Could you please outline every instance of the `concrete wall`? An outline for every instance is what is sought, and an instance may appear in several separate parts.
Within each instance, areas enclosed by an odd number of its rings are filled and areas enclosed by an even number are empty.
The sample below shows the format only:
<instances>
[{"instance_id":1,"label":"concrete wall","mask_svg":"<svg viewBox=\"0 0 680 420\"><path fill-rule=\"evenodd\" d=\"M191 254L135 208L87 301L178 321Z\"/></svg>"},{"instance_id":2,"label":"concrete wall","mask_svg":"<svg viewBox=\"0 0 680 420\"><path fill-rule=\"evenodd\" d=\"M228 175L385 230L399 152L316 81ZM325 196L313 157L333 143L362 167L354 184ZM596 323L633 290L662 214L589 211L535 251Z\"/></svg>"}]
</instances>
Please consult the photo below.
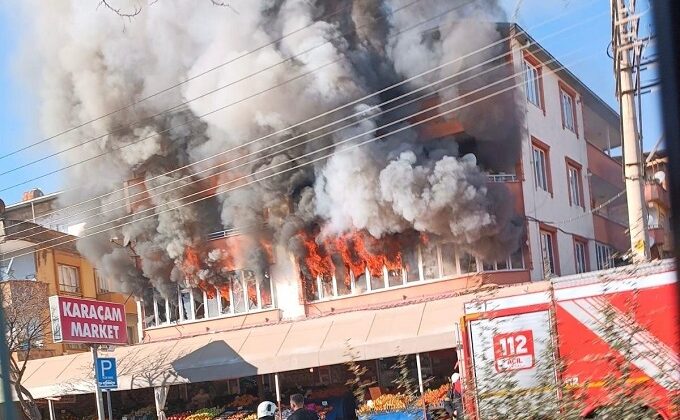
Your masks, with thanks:
<instances>
[{"instance_id":1,"label":"concrete wall","mask_svg":"<svg viewBox=\"0 0 680 420\"><path fill-rule=\"evenodd\" d=\"M587 145L584 135L583 106L581 96L576 86L570 86L546 66L542 66L542 89L543 107L539 108L526 100L526 95L521 102L525 112L527 129L522 146L522 165L524 177L523 187L524 205L527 217L528 238L531 251L531 280L538 280L544 278L540 245L540 236L541 221L546 227L555 226L560 228L555 230L558 274L563 275L572 274L576 272L574 253L574 235L583 238L593 238L594 233L593 220L589 213L590 209L588 173L588 162ZM536 140L546 145L548 149L550 192L537 188L533 171L532 142ZM563 127L561 111L560 92L561 84L576 92L576 133ZM581 182L584 200L583 207L570 203L567 173L567 158L581 166ZM513 47L515 69L520 75L524 54L516 43ZM593 241L588 241L588 250L590 261L595 261L595 247Z\"/></svg>"}]
</instances>

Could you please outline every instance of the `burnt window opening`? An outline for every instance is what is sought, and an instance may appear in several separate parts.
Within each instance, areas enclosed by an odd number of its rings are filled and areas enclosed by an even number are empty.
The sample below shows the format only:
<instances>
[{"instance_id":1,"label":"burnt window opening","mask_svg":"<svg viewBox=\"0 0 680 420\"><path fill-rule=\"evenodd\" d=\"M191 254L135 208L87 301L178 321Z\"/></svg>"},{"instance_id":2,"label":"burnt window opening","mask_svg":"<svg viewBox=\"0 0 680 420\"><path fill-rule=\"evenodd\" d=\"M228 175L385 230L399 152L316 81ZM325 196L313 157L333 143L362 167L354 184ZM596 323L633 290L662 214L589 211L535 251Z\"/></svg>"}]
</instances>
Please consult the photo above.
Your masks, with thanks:
<instances>
[{"instance_id":1,"label":"burnt window opening","mask_svg":"<svg viewBox=\"0 0 680 420\"><path fill-rule=\"evenodd\" d=\"M316 301L327 300L342 297L349 294L357 295L430 282L463 276L467 276L486 271L512 271L525 270L523 252L521 247L506 258L502 258L495 261L485 261L457 247L452 243L441 243L427 242L401 252L401 268L383 266L382 273L372 272L367 267L357 272L338 270L341 274L327 275L320 275L315 278L303 277L306 288L311 293L306 293L307 301ZM342 273L346 273L348 282L338 280Z\"/></svg>"},{"instance_id":2,"label":"burnt window opening","mask_svg":"<svg viewBox=\"0 0 680 420\"><path fill-rule=\"evenodd\" d=\"M190 287L183 285L172 286L163 292L170 295L166 298L153 288L146 289L143 299L144 328L149 328L235 315L271 309L275 307L272 279L268 273L258 276L254 270L236 270L225 273L218 285L203 284L199 287Z\"/></svg>"}]
</instances>

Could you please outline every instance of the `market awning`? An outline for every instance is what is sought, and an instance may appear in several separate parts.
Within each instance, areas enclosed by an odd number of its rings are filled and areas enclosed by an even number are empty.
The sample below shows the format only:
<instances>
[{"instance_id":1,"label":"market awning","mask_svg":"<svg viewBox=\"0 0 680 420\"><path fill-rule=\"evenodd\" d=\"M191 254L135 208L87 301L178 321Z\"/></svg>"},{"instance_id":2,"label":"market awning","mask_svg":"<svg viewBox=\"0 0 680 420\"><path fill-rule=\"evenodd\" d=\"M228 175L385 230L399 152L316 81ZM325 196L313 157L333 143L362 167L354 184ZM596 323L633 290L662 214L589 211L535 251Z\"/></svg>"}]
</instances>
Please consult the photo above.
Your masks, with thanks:
<instances>
[{"instance_id":1,"label":"market awning","mask_svg":"<svg viewBox=\"0 0 680 420\"><path fill-rule=\"evenodd\" d=\"M200 382L303 369L347 362L347 343L364 360L457 347L454 325L461 315L462 305L460 298L448 298L381 309L355 311L293 322L282 322L277 324L203 335L194 337L122 347L105 356L117 358L120 390L134 389L191 382ZM94 392L91 353L72 355L30 361L23 384L38 398Z\"/></svg>"}]
</instances>

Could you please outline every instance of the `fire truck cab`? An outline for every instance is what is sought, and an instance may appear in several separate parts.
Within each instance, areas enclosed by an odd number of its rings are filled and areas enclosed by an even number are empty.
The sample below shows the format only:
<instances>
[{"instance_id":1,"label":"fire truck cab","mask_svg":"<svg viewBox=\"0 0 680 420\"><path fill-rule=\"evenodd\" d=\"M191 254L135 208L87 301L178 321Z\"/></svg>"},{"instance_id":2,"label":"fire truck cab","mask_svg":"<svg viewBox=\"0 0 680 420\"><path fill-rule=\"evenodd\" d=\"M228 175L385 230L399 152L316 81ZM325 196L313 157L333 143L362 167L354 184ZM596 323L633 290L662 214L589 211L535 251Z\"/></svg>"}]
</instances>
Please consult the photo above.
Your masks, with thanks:
<instances>
[{"instance_id":1,"label":"fire truck cab","mask_svg":"<svg viewBox=\"0 0 680 420\"><path fill-rule=\"evenodd\" d=\"M511 286L516 290L497 298L478 299L465 304L464 315L460 325L460 337L464 362L465 410L473 418L482 419L503 417L503 410L526 410L534 412L574 410L584 418L603 416L608 409L625 404L634 404L642 410L668 420L680 418L677 404L680 393L680 344L678 290L675 268L670 260L546 280L545 291L526 293L526 285Z\"/></svg>"}]
</instances>

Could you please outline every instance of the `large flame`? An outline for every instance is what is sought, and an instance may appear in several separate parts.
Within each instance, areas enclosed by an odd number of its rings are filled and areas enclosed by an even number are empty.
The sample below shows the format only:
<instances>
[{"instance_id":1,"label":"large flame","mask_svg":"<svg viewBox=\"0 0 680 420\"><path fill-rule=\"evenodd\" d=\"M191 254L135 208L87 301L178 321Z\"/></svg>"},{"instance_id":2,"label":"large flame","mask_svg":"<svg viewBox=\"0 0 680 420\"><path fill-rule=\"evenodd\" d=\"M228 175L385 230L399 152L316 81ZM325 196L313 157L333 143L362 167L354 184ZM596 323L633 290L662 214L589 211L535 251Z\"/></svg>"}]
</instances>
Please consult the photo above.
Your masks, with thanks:
<instances>
[{"instance_id":1,"label":"large flame","mask_svg":"<svg viewBox=\"0 0 680 420\"><path fill-rule=\"evenodd\" d=\"M307 253L300 263L304 265L312 278L332 276L339 268L343 268L357 277L363 275L367 269L372 276L382 276L384 268L391 270L398 270L403 268L403 261L399 241L394 237L381 238L380 240L374 238L364 231L356 231L336 237L327 237L322 240L305 232L299 234L305 245ZM342 261L343 267L336 267L337 261ZM345 281L350 282L346 275Z\"/></svg>"}]
</instances>

